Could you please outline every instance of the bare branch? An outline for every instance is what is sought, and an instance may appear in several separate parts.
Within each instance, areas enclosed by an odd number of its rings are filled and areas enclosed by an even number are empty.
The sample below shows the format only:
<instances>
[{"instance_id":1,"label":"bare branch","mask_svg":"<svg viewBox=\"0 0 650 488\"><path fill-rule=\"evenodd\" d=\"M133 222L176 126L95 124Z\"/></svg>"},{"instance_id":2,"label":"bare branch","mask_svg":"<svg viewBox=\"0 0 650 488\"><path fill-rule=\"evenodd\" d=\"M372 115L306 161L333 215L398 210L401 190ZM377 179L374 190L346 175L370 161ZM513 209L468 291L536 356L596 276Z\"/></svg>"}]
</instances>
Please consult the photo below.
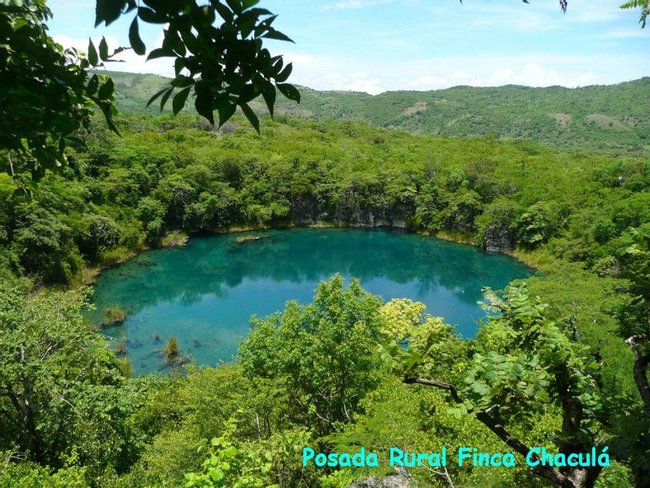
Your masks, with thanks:
<instances>
[{"instance_id":1,"label":"bare branch","mask_svg":"<svg viewBox=\"0 0 650 488\"><path fill-rule=\"evenodd\" d=\"M635 355L635 360L633 372L636 385L644 404L646 411L650 411L650 385L648 381L647 370L650 363L650 353L643 354L638 344L650 341L650 334L640 334L629 337L626 342L631 348Z\"/></svg>"},{"instance_id":2,"label":"bare branch","mask_svg":"<svg viewBox=\"0 0 650 488\"><path fill-rule=\"evenodd\" d=\"M459 395L455 386L451 384L417 377L406 376L403 381L407 384L420 384L446 390L450 392L451 395L454 402L458 404L463 403Z\"/></svg>"},{"instance_id":3,"label":"bare branch","mask_svg":"<svg viewBox=\"0 0 650 488\"><path fill-rule=\"evenodd\" d=\"M527 457L531 449L522 442L511 435L499 421L486 411L481 411L476 413L476 418L489 429L506 444L522 456ZM576 488L577 485L572 481L571 477L564 474L556 468L544 465L540 462L538 465L530 468L534 473L551 481L557 486L564 488ZM455 403L459 404L463 402L455 386L449 383L415 377L406 376L403 381L408 384L419 384L449 391ZM534 454L529 457L533 460L541 461L538 455Z\"/></svg>"}]
</instances>

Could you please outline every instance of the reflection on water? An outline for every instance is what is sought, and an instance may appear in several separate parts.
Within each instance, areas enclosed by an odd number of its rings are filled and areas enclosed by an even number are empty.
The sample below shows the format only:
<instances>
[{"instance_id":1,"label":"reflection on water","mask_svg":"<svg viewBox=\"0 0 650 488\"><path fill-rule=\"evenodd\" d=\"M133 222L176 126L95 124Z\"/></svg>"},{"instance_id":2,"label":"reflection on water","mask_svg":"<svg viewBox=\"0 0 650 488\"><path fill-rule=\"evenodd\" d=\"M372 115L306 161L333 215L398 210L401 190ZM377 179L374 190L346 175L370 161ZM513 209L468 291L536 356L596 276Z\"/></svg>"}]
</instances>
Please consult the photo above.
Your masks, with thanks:
<instances>
[{"instance_id":1,"label":"reflection on water","mask_svg":"<svg viewBox=\"0 0 650 488\"><path fill-rule=\"evenodd\" d=\"M528 276L530 270L507 256L486 254L474 248L425 237L395 232L337 229L264 231L265 239L243 244L235 242L242 234L197 238L191 239L186 247L148 252L119 267L105 271L98 279L95 294L97 310L87 313L93 322L100 323L107 307L120 306L128 316L123 325L105 330L107 334L127 343L127 352L135 374L161 370L165 366L159 352L170 335L177 337L182 353L191 355L198 364L214 364L232 359L242 337L247 334L250 315L264 316L283 309L286 300L310 303L316 283L337 273L360 279L365 289L384 298L405 297L424 302L430 314L444 316L464 337L475 334L476 321L485 315L476 302L481 299L481 287L502 288L511 280Z\"/></svg>"}]
</instances>

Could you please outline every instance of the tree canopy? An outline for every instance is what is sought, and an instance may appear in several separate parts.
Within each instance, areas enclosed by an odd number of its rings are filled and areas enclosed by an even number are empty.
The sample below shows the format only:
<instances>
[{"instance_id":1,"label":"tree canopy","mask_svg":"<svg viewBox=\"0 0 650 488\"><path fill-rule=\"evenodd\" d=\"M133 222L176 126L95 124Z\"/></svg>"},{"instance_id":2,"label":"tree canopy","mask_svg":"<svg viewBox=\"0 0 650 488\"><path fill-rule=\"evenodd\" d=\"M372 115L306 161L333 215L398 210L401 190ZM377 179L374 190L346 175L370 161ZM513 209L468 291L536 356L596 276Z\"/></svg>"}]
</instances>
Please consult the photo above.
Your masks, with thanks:
<instances>
[{"instance_id":1,"label":"tree canopy","mask_svg":"<svg viewBox=\"0 0 650 488\"><path fill-rule=\"evenodd\" d=\"M255 7L257 0L240 0L216 1L205 4L192 0L170 2L149 0L138 6L135 1L97 0L96 25L111 23L121 16L134 13L129 32L130 48L142 56L147 52L139 34L139 22L165 25L163 45L149 52L147 59L170 57L177 74L170 86L153 95L148 103L159 99L162 108L171 97L174 114L181 110L192 93L196 110L211 123L215 121L213 113L217 111L219 124L225 123L239 108L259 133L259 119L248 103L262 95L272 116L278 91L291 100L300 101L300 94L293 85L286 83L292 71L291 62L285 65L282 56L274 56L262 45L265 39L292 41L272 26L277 16L267 10ZM46 22L53 16L43 0L12 0L0 4L0 34L5 41L0 45L0 146L3 150L0 156L3 169L16 180L27 184L42 178L46 169L57 170L66 164L65 148L70 143L82 144L80 128L88 130L94 105L100 108L109 127L118 132L113 122L115 89L112 79L89 71L103 66L126 48L120 47L111 53L104 37L97 47L90 40L87 56L73 49L64 49L48 35Z\"/></svg>"}]
</instances>

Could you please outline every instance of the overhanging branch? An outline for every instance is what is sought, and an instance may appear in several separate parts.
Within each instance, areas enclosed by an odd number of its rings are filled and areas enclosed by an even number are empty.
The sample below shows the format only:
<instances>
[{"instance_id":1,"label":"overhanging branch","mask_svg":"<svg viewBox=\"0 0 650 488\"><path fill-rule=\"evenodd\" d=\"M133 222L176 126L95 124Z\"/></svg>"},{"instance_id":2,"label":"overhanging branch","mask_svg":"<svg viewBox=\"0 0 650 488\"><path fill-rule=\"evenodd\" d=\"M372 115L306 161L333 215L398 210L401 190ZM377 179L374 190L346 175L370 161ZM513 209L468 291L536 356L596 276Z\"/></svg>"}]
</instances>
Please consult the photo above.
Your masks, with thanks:
<instances>
[{"instance_id":1,"label":"overhanging branch","mask_svg":"<svg viewBox=\"0 0 650 488\"><path fill-rule=\"evenodd\" d=\"M499 421L492 416L486 411L476 412L476 418L489 429L507 445L524 457L527 457L531 449L522 442L511 435ZM539 465L529 468L536 474L547 479L552 482L557 486L564 488L575 488L576 486L570 478L555 468L538 463ZM463 402L455 386L449 383L433 380L410 376L405 376L403 380L405 384L419 384L445 390L449 392L455 403L459 404ZM539 456L533 454L530 459L540 461Z\"/></svg>"}]
</instances>

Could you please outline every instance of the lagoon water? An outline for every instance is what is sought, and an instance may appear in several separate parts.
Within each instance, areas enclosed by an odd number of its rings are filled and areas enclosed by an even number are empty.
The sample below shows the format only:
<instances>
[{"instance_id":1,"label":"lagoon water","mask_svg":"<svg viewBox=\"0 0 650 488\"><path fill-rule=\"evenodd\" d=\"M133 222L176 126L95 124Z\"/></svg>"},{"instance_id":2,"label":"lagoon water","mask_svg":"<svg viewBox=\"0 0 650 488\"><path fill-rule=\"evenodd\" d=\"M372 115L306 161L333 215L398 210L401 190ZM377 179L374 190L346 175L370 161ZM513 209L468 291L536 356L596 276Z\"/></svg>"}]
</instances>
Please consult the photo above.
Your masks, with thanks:
<instances>
[{"instance_id":1,"label":"lagoon water","mask_svg":"<svg viewBox=\"0 0 650 488\"><path fill-rule=\"evenodd\" d=\"M483 286L501 289L512 280L529 276L532 271L508 256L484 253L473 247L396 231L335 229L290 229L251 234L234 234L192 238L185 247L147 252L118 267L103 272L97 279L94 298L96 309L88 314L91 321L99 324L108 307L120 306L128 316L122 325L105 329L105 333L115 339L113 343L125 342L134 375L166 370L160 352L170 335L178 338L181 354L189 354L198 365L213 365L233 359L240 342L248 333L250 315L265 316L283 309L288 300L309 303L318 282L339 273L347 278L358 277L365 289L386 299L405 297L425 303L429 314L444 317L462 336L471 337L476 333L477 321L486 316L478 304ZM238 245L236 237L259 234L263 239Z\"/></svg>"}]
</instances>

